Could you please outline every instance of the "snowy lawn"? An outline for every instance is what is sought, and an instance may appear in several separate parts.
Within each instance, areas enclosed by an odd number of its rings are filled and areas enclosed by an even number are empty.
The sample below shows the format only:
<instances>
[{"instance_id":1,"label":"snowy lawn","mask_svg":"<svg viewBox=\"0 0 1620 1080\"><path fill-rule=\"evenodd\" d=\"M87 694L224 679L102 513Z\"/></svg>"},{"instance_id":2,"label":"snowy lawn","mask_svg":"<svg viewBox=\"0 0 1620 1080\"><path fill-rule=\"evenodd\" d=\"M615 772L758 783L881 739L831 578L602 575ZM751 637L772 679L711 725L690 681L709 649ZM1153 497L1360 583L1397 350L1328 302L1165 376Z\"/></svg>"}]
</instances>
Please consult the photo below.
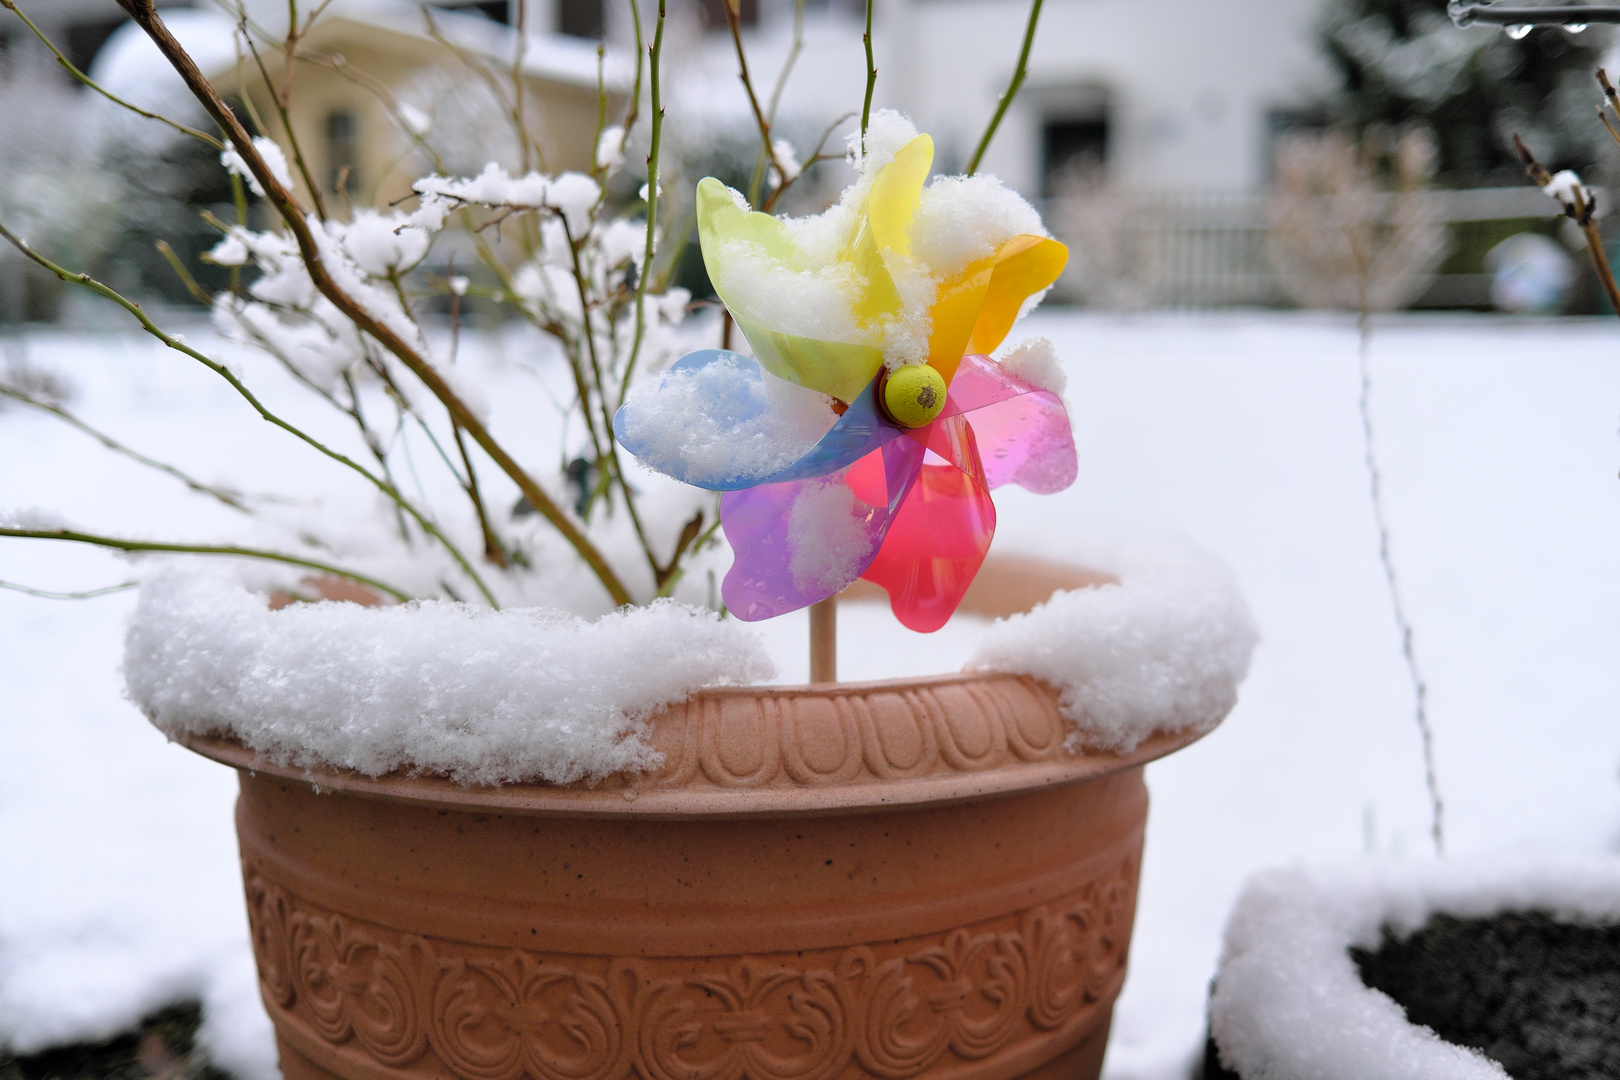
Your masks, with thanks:
<instances>
[{"instance_id":1,"label":"snowy lawn","mask_svg":"<svg viewBox=\"0 0 1620 1080\"><path fill-rule=\"evenodd\" d=\"M1183 1078L1202 1045L1205 997L1227 911L1249 872L1282 864L1428 858L1428 813L1410 692L1379 564L1362 454L1354 328L1344 318L1256 314L1118 319L1046 313L1020 330L1053 338L1066 362L1082 471L1074 488L1052 498L1000 490L997 550L1065 556L1075 532L1098 521L1177 529L1236 568L1264 636L1239 705L1221 730L1148 772L1154 799L1130 978L1117 1013L1107 1072L1114 1078ZM1615 854L1620 844L1620 438L1620 324L1406 316L1381 323L1373 342L1374 406L1394 547L1428 685L1450 849L1461 854L1533 850ZM108 1035L168 1001L200 997L209 1011L201 1037L222 1064L252 1078L274 1059L253 985L230 815L235 783L229 771L168 745L124 699L118 663L133 593L67 603L0 590L0 761L0 1040L23 1050ZM79 388L73 409L144 452L252 491L319 491L335 506L355 489L252 415L213 375L141 338L40 331L26 339L32 361L67 375ZM44 506L102 532L207 540L241 533L234 516L36 412L0 411L0 510ZM962 619L931 638L908 634L878 605L847 605L841 615L841 674L850 679L957 667L973 650L983 623ZM467 351L503 384L493 422L529 461L555 461L555 440L520 339L486 336ZM0 540L0 580L49 589L83 589L128 580L129 565L89 548ZM761 628L784 681L805 678L806 619L796 614ZM250 382L267 373L244 360Z\"/></svg>"}]
</instances>

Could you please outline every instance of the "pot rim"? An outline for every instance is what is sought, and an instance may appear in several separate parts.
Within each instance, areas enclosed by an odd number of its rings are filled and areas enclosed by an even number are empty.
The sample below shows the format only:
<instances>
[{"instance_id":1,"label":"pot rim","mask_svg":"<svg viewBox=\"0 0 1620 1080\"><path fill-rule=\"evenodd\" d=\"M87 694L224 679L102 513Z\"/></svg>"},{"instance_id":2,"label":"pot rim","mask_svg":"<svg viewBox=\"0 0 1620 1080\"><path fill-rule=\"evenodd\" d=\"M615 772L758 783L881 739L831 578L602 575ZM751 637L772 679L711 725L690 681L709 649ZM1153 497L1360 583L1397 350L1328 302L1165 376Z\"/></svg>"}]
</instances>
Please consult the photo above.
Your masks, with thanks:
<instances>
[{"instance_id":1,"label":"pot rim","mask_svg":"<svg viewBox=\"0 0 1620 1080\"><path fill-rule=\"evenodd\" d=\"M645 729L665 760L659 768L563 784L535 781L468 786L441 774L401 770L378 776L326 765L308 767L273 760L228 734L170 733L170 739L203 756L250 774L263 773L346 795L470 813L663 819L784 817L882 812L987 799L1097 778L1144 765L1201 739L1225 717L1204 717L1178 731L1155 733L1127 753L1066 749L1075 729L1062 713L1058 690L1033 676L972 669L956 673L859 682L708 687L655 713ZM1006 556L988 559L961 608L996 618L1027 609L1060 589L1117 583L1114 576L1030 557Z\"/></svg>"},{"instance_id":2,"label":"pot rim","mask_svg":"<svg viewBox=\"0 0 1620 1080\"><path fill-rule=\"evenodd\" d=\"M982 771L829 786L721 787L655 787L656 774L617 774L599 781L557 785L538 781L488 786L463 785L441 775L396 772L374 777L350 770L278 764L229 736L180 734L174 740L191 751L250 775L264 774L307 784L317 791L471 813L534 816L683 819L706 818L756 818L862 814L984 800L1098 778L1140 767L1200 740L1210 729L1191 728L1155 735L1124 755L1084 750L1056 761L1020 763ZM841 685L893 689L900 681ZM906 680L914 686L934 680ZM794 688L771 687L778 692Z\"/></svg>"}]
</instances>

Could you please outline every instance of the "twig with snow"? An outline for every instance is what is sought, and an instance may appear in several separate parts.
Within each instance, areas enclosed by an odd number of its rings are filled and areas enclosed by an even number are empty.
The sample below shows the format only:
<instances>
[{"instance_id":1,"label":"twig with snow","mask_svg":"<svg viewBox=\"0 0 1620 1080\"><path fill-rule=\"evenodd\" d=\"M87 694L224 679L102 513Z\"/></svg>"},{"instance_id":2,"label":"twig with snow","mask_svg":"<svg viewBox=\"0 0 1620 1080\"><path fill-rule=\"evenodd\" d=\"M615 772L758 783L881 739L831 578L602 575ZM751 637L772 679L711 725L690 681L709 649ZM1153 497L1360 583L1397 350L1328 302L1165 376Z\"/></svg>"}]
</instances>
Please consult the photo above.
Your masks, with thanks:
<instances>
[{"instance_id":1,"label":"twig with snow","mask_svg":"<svg viewBox=\"0 0 1620 1080\"><path fill-rule=\"evenodd\" d=\"M1565 216L1575 222L1585 236L1589 257L1613 310L1620 315L1620 291L1606 257L1602 237L1596 221L1597 197L1583 183L1575 172L1566 169L1554 175L1538 162L1517 133L1514 138L1515 149L1530 178L1550 197L1559 203ZM1614 91L1607 83L1606 75L1600 69L1599 77L1607 95L1613 96Z\"/></svg>"},{"instance_id":2,"label":"twig with snow","mask_svg":"<svg viewBox=\"0 0 1620 1080\"><path fill-rule=\"evenodd\" d=\"M441 544L493 606L496 602L488 587L455 545L391 483L377 476L349 457L333 449L266 407L238 376L223 365L159 328L139 305L87 274L69 272L34 249L0 222L0 236L32 260L65 282L83 287L114 302L135 317L146 331L167 346L196 360L224 379L266 420L293 435L330 459L347 467L363 477L414 519L421 528Z\"/></svg>"},{"instance_id":3,"label":"twig with snow","mask_svg":"<svg viewBox=\"0 0 1620 1080\"><path fill-rule=\"evenodd\" d=\"M302 208L274 174L242 124L162 21L152 0L118 0L151 39L212 118L220 124L292 234L313 285L361 331L373 337L421 380L452 416L511 479L536 510L541 513L585 561L617 604L630 603L630 593L595 545L496 439L477 415L421 352L338 283L324 257L321 246Z\"/></svg>"}]
</instances>

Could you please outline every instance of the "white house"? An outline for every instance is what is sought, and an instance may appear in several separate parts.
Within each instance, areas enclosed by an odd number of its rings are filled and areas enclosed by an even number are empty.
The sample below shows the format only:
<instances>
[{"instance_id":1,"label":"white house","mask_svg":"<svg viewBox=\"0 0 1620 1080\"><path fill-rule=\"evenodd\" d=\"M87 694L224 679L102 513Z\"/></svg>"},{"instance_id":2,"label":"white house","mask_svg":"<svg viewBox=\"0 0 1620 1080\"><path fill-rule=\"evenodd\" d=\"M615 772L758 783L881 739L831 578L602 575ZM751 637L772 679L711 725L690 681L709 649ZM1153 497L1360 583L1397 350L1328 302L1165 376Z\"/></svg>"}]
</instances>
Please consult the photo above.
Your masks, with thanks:
<instances>
[{"instance_id":1,"label":"white house","mask_svg":"<svg viewBox=\"0 0 1620 1080\"><path fill-rule=\"evenodd\" d=\"M1046 0L1024 84L981 166L1031 196L1042 195L1048 173L1077 156L1090 156L1115 180L1140 189L1254 189L1264 183L1274 119L1303 107L1329 77L1313 50L1313 20L1322 0ZM874 103L900 109L935 135L944 167L964 165L1015 68L1029 9L1025 0L877 0L874 41L878 73ZM806 48L787 87L786 100L821 97L824 113L859 107L865 63L860 41L859 10L825 6L807 16ZM791 5L784 0L770 0L748 42L751 65L770 76L778 69L791 40ZM711 64L717 70L728 60L730 42L710 37Z\"/></svg>"},{"instance_id":2,"label":"white house","mask_svg":"<svg viewBox=\"0 0 1620 1080\"><path fill-rule=\"evenodd\" d=\"M1093 158L1116 181L1151 189L1251 190L1265 183L1270 146L1278 120L1296 112L1328 85L1329 73L1315 52L1314 25L1323 0L1046 0L1025 83L982 165L1032 197L1041 195L1049 172L1077 156ZM942 169L964 166L1015 68L1028 13L1028 0L874 0L874 48L878 74L874 104L904 111L936 137ZM864 7L856 0L806 0L804 49L785 88L783 108L822 120L860 108L866 68L861 36ZM749 62L761 93L767 93L792 44L793 0L755 0L743 4ZM733 50L716 0L687 0L709 28L697 55L681 58L709 76L714 92L744 110ZM553 31L602 26L600 0L527 0L530 27ZM599 13L582 21L582 9Z\"/></svg>"}]
</instances>

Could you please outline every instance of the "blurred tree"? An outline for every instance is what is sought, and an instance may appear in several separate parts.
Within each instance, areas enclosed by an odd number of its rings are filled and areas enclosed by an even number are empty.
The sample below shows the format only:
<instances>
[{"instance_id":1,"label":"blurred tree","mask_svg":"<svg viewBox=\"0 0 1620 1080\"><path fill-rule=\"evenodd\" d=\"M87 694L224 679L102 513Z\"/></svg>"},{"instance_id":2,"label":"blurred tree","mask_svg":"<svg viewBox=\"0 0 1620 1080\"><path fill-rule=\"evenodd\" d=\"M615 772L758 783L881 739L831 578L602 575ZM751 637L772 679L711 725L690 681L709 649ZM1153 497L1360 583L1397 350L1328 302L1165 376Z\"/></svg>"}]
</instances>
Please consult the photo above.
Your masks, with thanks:
<instances>
[{"instance_id":1,"label":"blurred tree","mask_svg":"<svg viewBox=\"0 0 1620 1080\"><path fill-rule=\"evenodd\" d=\"M1497 27L1456 28L1446 14L1446 0L1329 0L1320 29L1320 42L1341 82L1325 106L1326 119L1362 137L1369 127L1423 122L1433 129L1439 142L1439 178L1445 185L1460 187L1523 183L1523 171L1512 151L1512 133L1519 132L1540 159L1557 169L1593 170L1612 147L1595 114L1601 96L1592 77L1610 43L1609 29L1595 26L1577 34L1555 27L1537 29L1517 41Z\"/></svg>"}]
</instances>

